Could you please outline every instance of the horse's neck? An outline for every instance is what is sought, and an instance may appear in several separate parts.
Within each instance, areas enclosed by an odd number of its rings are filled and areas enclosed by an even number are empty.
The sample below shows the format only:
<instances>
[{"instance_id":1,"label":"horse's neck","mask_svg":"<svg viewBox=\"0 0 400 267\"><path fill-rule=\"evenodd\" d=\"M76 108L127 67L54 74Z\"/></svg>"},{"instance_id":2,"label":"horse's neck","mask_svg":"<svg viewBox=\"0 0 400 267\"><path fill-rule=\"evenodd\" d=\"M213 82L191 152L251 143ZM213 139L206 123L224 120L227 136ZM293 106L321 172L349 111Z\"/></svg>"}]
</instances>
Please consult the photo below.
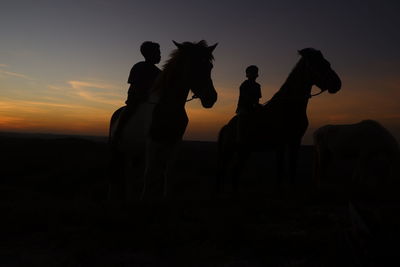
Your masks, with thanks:
<instances>
[{"instance_id":1,"label":"horse's neck","mask_svg":"<svg viewBox=\"0 0 400 267\"><path fill-rule=\"evenodd\" d=\"M186 100L189 93L189 86L185 85L187 84L184 80L180 79L173 79L169 81L171 82L166 83L162 89L159 93L159 102L171 105L177 108L184 108L185 106Z\"/></svg>"},{"instance_id":2,"label":"horse's neck","mask_svg":"<svg viewBox=\"0 0 400 267\"><path fill-rule=\"evenodd\" d=\"M304 72L299 69L293 71L277 93L273 96L272 101L278 103L289 103L295 109L299 111L305 111L307 107L312 85L304 76Z\"/></svg>"},{"instance_id":3,"label":"horse's neck","mask_svg":"<svg viewBox=\"0 0 400 267\"><path fill-rule=\"evenodd\" d=\"M160 100L161 94L159 90L155 90L151 92L149 96L148 101L151 104L155 104L159 102Z\"/></svg>"}]
</instances>

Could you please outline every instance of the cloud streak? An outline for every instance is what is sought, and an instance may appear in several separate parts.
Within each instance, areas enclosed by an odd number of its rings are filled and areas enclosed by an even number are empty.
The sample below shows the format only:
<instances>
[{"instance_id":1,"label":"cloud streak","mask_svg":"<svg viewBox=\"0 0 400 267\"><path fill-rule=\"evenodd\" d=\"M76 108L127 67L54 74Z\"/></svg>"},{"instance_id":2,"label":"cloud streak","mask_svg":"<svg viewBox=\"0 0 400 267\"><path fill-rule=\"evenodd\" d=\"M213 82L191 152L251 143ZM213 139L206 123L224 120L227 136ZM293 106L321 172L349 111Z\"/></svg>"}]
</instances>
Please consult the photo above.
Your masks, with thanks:
<instances>
[{"instance_id":1,"label":"cloud streak","mask_svg":"<svg viewBox=\"0 0 400 267\"><path fill-rule=\"evenodd\" d=\"M82 81L75 80L66 82L71 86L71 88L75 90L76 95L85 100L94 103L110 105L117 106L122 104L121 94L117 93L118 86L107 83L102 82Z\"/></svg>"},{"instance_id":2,"label":"cloud streak","mask_svg":"<svg viewBox=\"0 0 400 267\"><path fill-rule=\"evenodd\" d=\"M34 80L33 78L23 74L19 73L13 72L2 70L0 70L0 74L4 74L5 75L14 77L23 79L28 80Z\"/></svg>"},{"instance_id":3,"label":"cloud streak","mask_svg":"<svg viewBox=\"0 0 400 267\"><path fill-rule=\"evenodd\" d=\"M77 89L85 89L89 88L102 89L113 90L117 90L118 88L117 86L101 82L95 82L81 81L73 80L67 82L72 88Z\"/></svg>"}]
</instances>

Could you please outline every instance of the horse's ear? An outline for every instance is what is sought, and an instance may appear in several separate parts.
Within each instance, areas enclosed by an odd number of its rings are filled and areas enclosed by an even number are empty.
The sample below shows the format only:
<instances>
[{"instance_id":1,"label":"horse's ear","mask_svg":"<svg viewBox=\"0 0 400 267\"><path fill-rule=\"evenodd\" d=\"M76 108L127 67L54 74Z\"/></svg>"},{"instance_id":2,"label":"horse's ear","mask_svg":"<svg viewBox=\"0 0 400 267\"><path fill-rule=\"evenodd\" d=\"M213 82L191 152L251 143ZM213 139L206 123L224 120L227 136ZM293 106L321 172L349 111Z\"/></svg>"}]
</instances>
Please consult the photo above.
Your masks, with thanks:
<instances>
[{"instance_id":1,"label":"horse's ear","mask_svg":"<svg viewBox=\"0 0 400 267\"><path fill-rule=\"evenodd\" d=\"M178 49L182 48L182 44L179 43L173 40L173 42Z\"/></svg>"},{"instance_id":2,"label":"horse's ear","mask_svg":"<svg viewBox=\"0 0 400 267\"><path fill-rule=\"evenodd\" d=\"M219 43L217 43L213 45L208 47L208 48L210 52L211 53L212 53L218 44Z\"/></svg>"}]
</instances>

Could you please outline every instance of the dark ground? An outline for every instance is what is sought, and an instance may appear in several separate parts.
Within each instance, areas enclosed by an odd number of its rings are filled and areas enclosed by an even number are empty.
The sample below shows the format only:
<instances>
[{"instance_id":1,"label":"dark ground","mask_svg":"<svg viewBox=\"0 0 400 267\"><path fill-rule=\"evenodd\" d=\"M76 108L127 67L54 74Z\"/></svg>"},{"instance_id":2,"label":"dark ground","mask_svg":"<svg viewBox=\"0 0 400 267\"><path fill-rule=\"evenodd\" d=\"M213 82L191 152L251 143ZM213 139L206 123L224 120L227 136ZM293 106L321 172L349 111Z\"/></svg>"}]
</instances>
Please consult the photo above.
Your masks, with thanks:
<instances>
[{"instance_id":1,"label":"dark ground","mask_svg":"<svg viewBox=\"0 0 400 267\"><path fill-rule=\"evenodd\" d=\"M108 163L108 149L104 139L98 138L39 135L12 135L2 133L0 137L1 156L0 185L0 266L230 266L357 266L360 260L347 238L351 227L348 210L348 192L343 182L350 176L349 166L345 169L334 168L331 173L332 179L338 178L341 182L323 182L321 190L315 191L311 180L313 147L303 146L300 153L297 185L290 190L278 191L274 184L275 174L275 159L273 153L258 153L253 155L245 170L242 180L241 194L235 197L230 194L219 196L215 195L216 144L207 142L184 142L170 182L170 199L153 207L137 202L121 207L106 202ZM384 228L393 241L398 236L399 206L398 200L390 199L378 204L385 207ZM381 266L398 253L387 239L381 238L376 246L384 248L385 253L372 254L380 264L373 266Z\"/></svg>"}]
</instances>

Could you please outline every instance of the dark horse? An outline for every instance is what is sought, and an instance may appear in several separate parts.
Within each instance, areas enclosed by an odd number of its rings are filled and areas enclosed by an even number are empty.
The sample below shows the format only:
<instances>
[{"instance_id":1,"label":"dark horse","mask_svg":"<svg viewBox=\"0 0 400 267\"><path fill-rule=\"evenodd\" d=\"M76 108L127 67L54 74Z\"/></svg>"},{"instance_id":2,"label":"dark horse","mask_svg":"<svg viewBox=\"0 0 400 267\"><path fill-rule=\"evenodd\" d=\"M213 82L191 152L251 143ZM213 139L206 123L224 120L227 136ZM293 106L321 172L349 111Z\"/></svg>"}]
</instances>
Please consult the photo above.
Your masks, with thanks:
<instances>
[{"instance_id":1,"label":"dark horse","mask_svg":"<svg viewBox=\"0 0 400 267\"><path fill-rule=\"evenodd\" d=\"M238 179L249 155L254 151L273 149L277 152L277 181L279 185L282 181L286 170L289 181L293 184L296 168L298 151L304 134L308 126L308 120L306 112L308 102L311 96L311 89L314 84L320 88L321 92L326 90L330 93L335 93L341 89L341 80L324 57L321 52L312 48L307 48L299 51L301 58L294 68L281 88L269 101L258 109L251 113L233 117L220 131L218 140L219 152L219 166L217 186L218 191L223 190L224 180L229 164L233 161L232 184L235 192L238 188Z\"/></svg>"},{"instance_id":2,"label":"dark horse","mask_svg":"<svg viewBox=\"0 0 400 267\"><path fill-rule=\"evenodd\" d=\"M142 198L158 198L162 196L166 185L165 173L175 150L181 140L186 128L188 121L185 109L185 105L190 89L199 100L204 108L211 108L217 100L217 95L211 77L212 63L213 57L212 53L217 44L209 47L204 40L197 43L185 42L181 44L174 42L177 47L165 65L152 90L149 100L139 106L122 131L121 139L113 150L111 176L116 178L110 180L110 189L119 188L115 191L121 192L121 187L126 190L126 198L130 198L131 184L133 179L137 180L144 176L144 186L142 192ZM114 129L122 108L121 108L112 115L110 126L110 139L112 139ZM145 168L130 168L135 171L120 171L123 165L142 165L145 160ZM136 163L142 160L142 164Z\"/></svg>"}]
</instances>

